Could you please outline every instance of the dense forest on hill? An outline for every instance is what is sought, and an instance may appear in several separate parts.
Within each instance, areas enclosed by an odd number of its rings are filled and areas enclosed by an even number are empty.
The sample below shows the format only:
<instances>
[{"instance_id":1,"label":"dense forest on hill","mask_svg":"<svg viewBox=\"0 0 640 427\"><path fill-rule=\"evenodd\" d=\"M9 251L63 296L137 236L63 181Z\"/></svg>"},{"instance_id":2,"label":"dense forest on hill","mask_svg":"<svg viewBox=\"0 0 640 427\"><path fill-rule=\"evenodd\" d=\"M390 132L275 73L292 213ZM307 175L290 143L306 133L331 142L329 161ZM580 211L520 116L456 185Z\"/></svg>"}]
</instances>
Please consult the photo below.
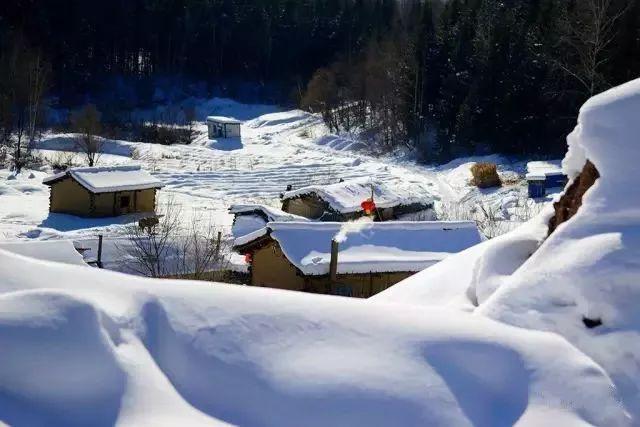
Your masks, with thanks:
<instances>
[{"instance_id":1,"label":"dense forest on hill","mask_svg":"<svg viewBox=\"0 0 640 427\"><path fill-rule=\"evenodd\" d=\"M640 3L632 0L364 0L54 0L15 0L3 3L0 10L0 108L4 135L11 133L16 121L35 121L33 98L55 100L58 106L73 108L89 102L97 104L105 119L119 117L115 112L149 105L159 84L178 86L246 100L296 105L322 114L328 126L337 132L355 132L379 148L416 147L426 161L440 161L457 155L487 151L517 154L558 154L565 148L563 137L575 121L577 107L592 94L640 75Z\"/></svg>"}]
</instances>

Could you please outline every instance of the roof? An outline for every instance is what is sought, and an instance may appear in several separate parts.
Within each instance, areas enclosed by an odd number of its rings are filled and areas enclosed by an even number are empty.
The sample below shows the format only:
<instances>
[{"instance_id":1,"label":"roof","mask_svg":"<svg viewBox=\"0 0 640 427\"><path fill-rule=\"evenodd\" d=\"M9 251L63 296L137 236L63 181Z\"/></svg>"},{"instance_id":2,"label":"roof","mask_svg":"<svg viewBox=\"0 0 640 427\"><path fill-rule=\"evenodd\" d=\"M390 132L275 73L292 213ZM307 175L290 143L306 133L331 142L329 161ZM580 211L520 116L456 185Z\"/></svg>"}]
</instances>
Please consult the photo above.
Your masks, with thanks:
<instances>
[{"instance_id":1,"label":"roof","mask_svg":"<svg viewBox=\"0 0 640 427\"><path fill-rule=\"evenodd\" d=\"M121 191L141 190L155 188L160 188L163 186L162 182L152 176L138 165L123 165L119 166L92 167L72 168L48 177L43 180L44 184L50 185L66 177L72 178L92 193L101 193Z\"/></svg>"},{"instance_id":2,"label":"roof","mask_svg":"<svg viewBox=\"0 0 640 427\"><path fill-rule=\"evenodd\" d=\"M238 215L246 215L255 214L261 216L268 222L300 221L308 221L307 218L297 215L285 212L280 209L265 205L259 204L236 204L230 206L229 211L231 214Z\"/></svg>"},{"instance_id":3,"label":"roof","mask_svg":"<svg viewBox=\"0 0 640 427\"><path fill-rule=\"evenodd\" d=\"M551 160L547 161L532 161L527 163L527 169L526 180L544 180L548 176L553 176L564 175L564 172L562 171L561 160Z\"/></svg>"},{"instance_id":4,"label":"roof","mask_svg":"<svg viewBox=\"0 0 640 427\"><path fill-rule=\"evenodd\" d=\"M323 275L329 273L331 240L335 239L339 241L338 274L347 274L377 272L417 272L438 262L450 255L461 251L479 243L483 240L474 222L470 221L452 222L405 222L401 221L381 222L354 221L345 223L335 222L282 222L270 223L264 228L235 240L234 245L238 249L263 240L267 236L277 241L288 260L305 275Z\"/></svg>"},{"instance_id":5,"label":"roof","mask_svg":"<svg viewBox=\"0 0 640 427\"><path fill-rule=\"evenodd\" d=\"M215 122L227 124L241 124L242 122L236 119L228 117L220 116L208 116L206 119L207 122L212 121L210 122Z\"/></svg>"},{"instance_id":6,"label":"roof","mask_svg":"<svg viewBox=\"0 0 640 427\"><path fill-rule=\"evenodd\" d=\"M45 241L27 241L5 242L0 242L0 250L5 250L20 255L40 260L56 262L65 264L78 265L87 265L83 260L82 255L76 250L72 241L68 240L47 240Z\"/></svg>"},{"instance_id":7,"label":"roof","mask_svg":"<svg viewBox=\"0 0 640 427\"><path fill-rule=\"evenodd\" d=\"M371 191L373 186L375 203L378 208L387 208L402 205L422 204L429 205L433 202L431 195L423 193L415 193L411 194L404 191L405 194L399 194L388 186L378 182L371 182L369 178L363 178L327 185L313 185L300 188L283 194L283 200L286 200L308 195L314 194L329 204L331 208L340 213L347 213L358 212L362 210L361 203L365 200L371 197Z\"/></svg>"}]
</instances>

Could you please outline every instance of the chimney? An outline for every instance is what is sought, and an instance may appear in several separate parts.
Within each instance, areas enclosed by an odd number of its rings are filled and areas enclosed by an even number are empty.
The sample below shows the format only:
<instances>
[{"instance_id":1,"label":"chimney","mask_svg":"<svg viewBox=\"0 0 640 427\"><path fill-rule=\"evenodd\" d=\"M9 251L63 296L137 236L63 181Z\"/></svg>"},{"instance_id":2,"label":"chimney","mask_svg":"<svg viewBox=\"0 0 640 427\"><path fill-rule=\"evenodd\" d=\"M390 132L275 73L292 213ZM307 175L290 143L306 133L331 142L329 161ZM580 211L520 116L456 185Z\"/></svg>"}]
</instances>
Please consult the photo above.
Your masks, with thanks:
<instances>
[{"instance_id":1,"label":"chimney","mask_svg":"<svg viewBox=\"0 0 640 427\"><path fill-rule=\"evenodd\" d=\"M337 271L338 259L339 243L334 238L331 242L331 246L330 269L330 280L332 284L337 283Z\"/></svg>"}]
</instances>

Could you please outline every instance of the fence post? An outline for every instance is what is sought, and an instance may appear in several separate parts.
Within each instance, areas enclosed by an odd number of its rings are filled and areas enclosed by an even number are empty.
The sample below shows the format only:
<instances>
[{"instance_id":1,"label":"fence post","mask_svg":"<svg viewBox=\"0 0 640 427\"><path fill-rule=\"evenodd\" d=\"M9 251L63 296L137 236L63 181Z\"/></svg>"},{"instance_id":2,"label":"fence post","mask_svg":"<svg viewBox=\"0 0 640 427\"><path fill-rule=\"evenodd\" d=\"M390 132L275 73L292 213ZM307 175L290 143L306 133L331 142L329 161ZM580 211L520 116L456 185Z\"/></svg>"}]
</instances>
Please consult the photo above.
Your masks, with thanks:
<instances>
[{"instance_id":1,"label":"fence post","mask_svg":"<svg viewBox=\"0 0 640 427\"><path fill-rule=\"evenodd\" d=\"M98 244L97 263L98 268L103 268L102 259L103 234L99 234L98 237Z\"/></svg>"}]
</instances>

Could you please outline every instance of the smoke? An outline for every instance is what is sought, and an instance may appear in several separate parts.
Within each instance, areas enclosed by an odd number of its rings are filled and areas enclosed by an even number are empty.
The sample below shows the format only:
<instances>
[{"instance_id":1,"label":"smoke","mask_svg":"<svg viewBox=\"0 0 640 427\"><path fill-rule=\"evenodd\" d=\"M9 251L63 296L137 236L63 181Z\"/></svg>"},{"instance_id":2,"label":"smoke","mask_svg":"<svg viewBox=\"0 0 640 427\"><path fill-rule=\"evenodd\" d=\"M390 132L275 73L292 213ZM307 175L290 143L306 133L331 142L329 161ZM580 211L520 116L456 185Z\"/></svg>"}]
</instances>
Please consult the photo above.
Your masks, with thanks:
<instances>
[{"instance_id":1,"label":"smoke","mask_svg":"<svg viewBox=\"0 0 640 427\"><path fill-rule=\"evenodd\" d=\"M373 219L369 217L362 217L353 221L345 222L342 226L338 233L334 236L334 240L338 242L338 243L342 243L347 240L347 235L353 233L357 233L361 231L366 228L368 224L373 223Z\"/></svg>"}]
</instances>

